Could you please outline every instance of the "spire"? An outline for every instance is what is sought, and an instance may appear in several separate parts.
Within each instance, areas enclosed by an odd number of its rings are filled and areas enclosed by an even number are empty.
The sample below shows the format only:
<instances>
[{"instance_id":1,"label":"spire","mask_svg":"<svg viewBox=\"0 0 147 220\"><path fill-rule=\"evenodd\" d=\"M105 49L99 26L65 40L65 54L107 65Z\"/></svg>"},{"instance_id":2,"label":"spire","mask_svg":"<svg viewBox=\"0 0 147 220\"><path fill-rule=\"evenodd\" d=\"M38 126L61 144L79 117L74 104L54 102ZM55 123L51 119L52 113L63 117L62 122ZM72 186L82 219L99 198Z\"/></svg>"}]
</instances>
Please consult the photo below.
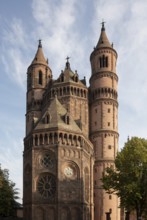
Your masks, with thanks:
<instances>
[{"instance_id":1,"label":"spire","mask_svg":"<svg viewBox=\"0 0 147 220\"><path fill-rule=\"evenodd\" d=\"M41 64L48 65L47 61L44 56L42 48L42 43L40 38L39 40L38 49L35 56L34 61L33 59L32 64Z\"/></svg>"},{"instance_id":2,"label":"spire","mask_svg":"<svg viewBox=\"0 0 147 220\"><path fill-rule=\"evenodd\" d=\"M102 21L102 23L100 24L102 24L100 37L96 47L96 49L104 47L111 47L112 49L112 47L109 41L105 31L105 23L107 22Z\"/></svg>"}]
</instances>

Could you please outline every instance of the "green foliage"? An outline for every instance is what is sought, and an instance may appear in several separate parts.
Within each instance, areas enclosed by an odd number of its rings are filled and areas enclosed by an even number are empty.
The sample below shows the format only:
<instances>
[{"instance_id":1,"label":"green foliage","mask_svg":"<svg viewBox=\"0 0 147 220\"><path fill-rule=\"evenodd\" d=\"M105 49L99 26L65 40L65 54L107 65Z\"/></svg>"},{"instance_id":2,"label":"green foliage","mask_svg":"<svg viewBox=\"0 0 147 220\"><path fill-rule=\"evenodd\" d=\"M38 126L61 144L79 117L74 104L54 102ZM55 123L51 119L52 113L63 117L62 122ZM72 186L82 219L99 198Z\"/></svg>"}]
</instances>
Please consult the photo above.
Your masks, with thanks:
<instances>
[{"instance_id":1,"label":"green foliage","mask_svg":"<svg viewBox=\"0 0 147 220\"><path fill-rule=\"evenodd\" d=\"M18 193L16 188L15 190L15 183L9 180L9 174L8 170L4 169L4 171L0 166L0 216L4 216L2 217L8 216L12 216L14 215L14 211L15 199L19 198L17 197Z\"/></svg>"},{"instance_id":2,"label":"green foliage","mask_svg":"<svg viewBox=\"0 0 147 220\"><path fill-rule=\"evenodd\" d=\"M118 195L119 198L120 196L121 202L120 206L125 208L129 211L134 210L136 210L137 216L138 217L143 216L146 212L147 214L147 140L135 137L134 137L130 139L132 140L128 140L124 147L118 154L115 160L115 168L111 167L106 168L105 172L102 179L103 184L103 188L109 193L114 193Z\"/></svg>"}]
</instances>

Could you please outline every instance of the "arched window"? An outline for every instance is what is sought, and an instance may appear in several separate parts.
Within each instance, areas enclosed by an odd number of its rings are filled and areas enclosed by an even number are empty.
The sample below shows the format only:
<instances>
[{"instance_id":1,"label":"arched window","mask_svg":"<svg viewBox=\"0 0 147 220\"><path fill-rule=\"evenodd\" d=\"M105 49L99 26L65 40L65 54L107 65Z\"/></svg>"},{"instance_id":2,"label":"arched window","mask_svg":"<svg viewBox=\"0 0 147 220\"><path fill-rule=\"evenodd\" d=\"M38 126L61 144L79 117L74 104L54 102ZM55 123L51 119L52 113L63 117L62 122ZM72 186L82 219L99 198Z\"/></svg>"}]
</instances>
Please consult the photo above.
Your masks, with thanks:
<instances>
[{"instance_id":1,"label":"arched window","mask_svg":"<svg viewBox=\"0 0 147 220\"><path fill-rule=\"evenodd\" d=\"M46 119L47 124L48 124L50 120L49 119L49 114L48 116L47 114Z\"/></svg>"},{"instance_id":2,"label":"arched window","mask_svg":"<svg viewBox=\"0 0 147 220\"><path fill-rule=\"evenodd\" d=\"M67 123L69 126L69 116L67 116Z\"/></svg>"},{"instance_id":3,"label":"arched window","mask_svg":"<svg viewBox=\"0 0 147 220\"><path fill-rule=\"evenodd\" d=\"M102 62L102 57L100 57L99 60L100 64L100 68L102 68L103 67Z\"/></svg>"},{"instance_id":4,"label":"arched window","mask_svg":"<svg viewBox=\"0 0 147 220\"><path fill-rule=\"evenodd\" d=\"M103 56L99 58L100 68L108 67L108 57L104 55Z\"/></svg>"},{"instance_id":5,"label":"arched window","mask_svg":"<svg viewBox=\"0 0 147 220\"><path fill-rule=\"evenodd\" d=\"M64 73L62 72L60 76L60 81L63 82L64 82Z\"/></svg>"},{"instance_id":6,"label":"arched window","mask_svg":"<svg viewBox=\"0 0 147 220\"><path fill-rule=\"evenodd\" d=\"M66 114L65 117L65 123L69 125L70 123L70 119L68 114Z\"/></svg>"},{"instance_id":7,"label":"arched window","mask_svg":"<svg viewBox=\"0 0 147 220\"><path fill-rule=\"evenodd\" d=\"M38 84L42 85L42 80L43 82L42 77L42 72L40 70L39 73Z\"/></svg>"},{"instance_id":8,"label":"arched window","mask_svg":"<svg viewBox=\"0 0 147 220\"><path fill-rule=\"evenodd\" d=\"M75 77L75 82L78 82L78 76Z\"/></svg>"},{"instance_id":9,"label":"arched window","mask_svg":"<svg viewBox=\"0 0 147 220\"><path fill-rule=\"evenodd\" d=\"M85 200L88 201L89 201L89 172L87 166L84 170L84 186L85 190L84 188L85 194Z\"/></svg>"}]
</instances>

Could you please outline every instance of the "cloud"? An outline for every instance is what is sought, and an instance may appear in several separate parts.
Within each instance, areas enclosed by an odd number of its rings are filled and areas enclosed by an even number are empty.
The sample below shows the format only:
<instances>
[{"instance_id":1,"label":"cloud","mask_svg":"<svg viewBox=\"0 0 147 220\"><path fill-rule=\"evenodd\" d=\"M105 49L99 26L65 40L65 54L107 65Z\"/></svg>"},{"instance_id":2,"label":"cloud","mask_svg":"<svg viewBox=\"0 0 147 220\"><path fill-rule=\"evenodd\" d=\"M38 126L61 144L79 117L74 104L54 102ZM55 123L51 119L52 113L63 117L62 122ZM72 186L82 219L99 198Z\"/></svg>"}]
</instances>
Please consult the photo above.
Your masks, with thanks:
<instances>
[{"instance_id":1,"label":"cloud","mask_svg":"<svg viewBox=\"0 0 147 220\"><path fill-rule=\"evenodd\" d=\"M24 89L26 86L26 79L25 69L26 67L25 62L20 51L21 50L10 48L8 53L3 53L1 57L3 65L4 65L6 73L7 73L10 78L18 84ZM9 64L7 63L10 62Z\"/></svg>"},{"instance_id":2,"label":"cloud","mask_svg":"<svg viewBox=\"0 0 147 220\"><path fill-rule=\"evenodd\" d=\"M43 38L43 47L45 55L49 56L50 64L53 69L55 78L60 74L61 69L64 68L66 55L71 56L71 67L76 66L76 69L79 65L81 70L85 68L82 64L84 61L86 48L86 38L81 39L80 33L78 31L76 21L78 12L76 9L77 2L75 0L67 1L60 1L60 4L56 4L52 1L46 1L44 0L40 1L34 0L32 6L32 15L34 19L31 23L32 29L28 29L27 24L19 18L14 18L2 27L2 35L1 39L2 43L0 60L10 80L14 82L24 90L26 86L26 72L27 68L34 56L37 48L36 42L39 38ZM22 194L22 154L23 146L22 142L25 124L20 123L18 116L18 109L16 110L16 114L13 114L13 108L9 106L11 110L8 116L3 112L1 113L1 117L3 124L3 129L0 134L4 137L0 141L0 146L1 150L0 159L2 167L10 169L10 178L16 183L16 187L20 188ZM13 102L17 102L17 99L13 98Z\"/></svg>"},{"instance_id":3,"label":"cloud","mask_svg":"<svg viewBox=\"0 0 147 220\"><path fill-rule=\"evenodd\" d=\"M7 74L10 78L24 89L26 80L26 72L27 68L34 56L37 48L36 42L40 37L43 41L43 47L45 55L49 57L50 67L53 69L54 77L57 77L60 73L61 69L63 69L65 64L65 59L67 55L71 57L72 66L73 70L78 69L81 76L88 75L90 71L89 60L89 56L87 59L87 51L89 51L89 38L84 34L81 41L81 34L78 29L83 26L83 21L78 19L80 11L84 17L84 10L82 10L82 5L75 0L71 0L70 2L66 0L57 1L58 4L52 1L42 0L43 1L36 0L32 0L32 15L34 20L31 21L31 25L28 30L27 24L19 18L13 18L11 22L6 22L6 24L2 29L2 43L3 41L1 61L4 67ZM85 63L85 66L80 64Z\"/></svg>"},{"instance_id":4,"label":"cloud","mask_svg":"<svg viewBox=\"0 0 147 220\"><path fill-rule=\"evenodd\" d=\"M58 28L62 29L62 27L64 31L66 31L70 28L72 28L71 25L73 25L73 24L75 20L75 12L76 14L75 6L76 0L70 0L72 1L64 0L58 1L58 4L50 0L43 0L41 1L37 0L33 0L32 3L32 12L34 17L38 24L42 26L42 29L45 29L46 32L51 33L56 31L57 33L58 31L57 27ZM47 26L47 30L46 28Z\"/></svg>"},{"instance_id":5,"label":"cloud","mask_svg":"<svg viewBox=\"0 0 147 220\"><path fill-rule=\"evenodd\" d=\"M64 68L65 63L65 59L67 55L71 57L71 61L77 67L81 66L82 61L84 62L86 46L86 41L83 35L82 42L80 34L77 29L77 23L76 23L78 15L77 2L76 0L67 1L67 0L58 1L58 4L56 4L51 1L44 1L34 0L32 6L33 11L33 15L38 25L35 35L41 34L43 39L43 44L45 49L45 53L49 55L50 67L53 68L53 73L56 78L60 73L61 69ZM44 12L44 7L46 8Z\"/></svg>"},{"instance_id":6,"label":"cloud","mask_svg":"<svg viewBox=\"0 0 147 220\"><path fill-rule=\"evenodd\" d=\"M95 10L93 22L93 30L95 30L97 20L102 20L103 18L106 22L106 30L109 40L114 42L114 47L118 53L117 69L119 78L118 95L119 93L119 122L120 142L120 146L123 147L124 142L127 138L128 135L135 136L146 137L146 133L147 127L145 122L147 119L146 107L147 94L146 90L147 86L146 73L146 62L147 46L146 42L147 34L147 29L145 21L147 20L147 16L146 12L147 8L147 2L142 1L132 1L110 0L109 3L105 0L104 1L100 0L101 1L95 1ZM97 31L94 31L94 39L97 35Z\"/></svg>"},{"instance_id":7,"label":"cloud","mask_svg":"<svg viewBox=\"0 0 147 220\"><path fill-rule=\"evenodd\" d=\"M92 1L84 0L79 1L75 0L32 0L32 20L21 20L21 18L15 17L10 21L4 22L4 25L1 24L1 55L0 60L5 69L4 75L6 73L12 81L16 83L24 90L26 85L26 74L27 68L33 59L37 49L37 41L40 37L42 40L44 53L49 59L49 64L53 72L54 78L56 78L64 67L66 61L65 59L67 55L71 57L70 61L73 72L76 68L81 78L85 75L90 76L90 66L89 57L92 50L92 46L96 45L99 37L102 19L106 20L106 31L110 42L114 41L114 47L118 53L117 69L119 78L119 120L120 146L122 147L129 134L131 136L136 135L141 137L146 136L146 127L147 116L146 109L147 91L146 93L147 83L146 77L147 31L146 23L147 17L147 3L143 0L138 1L136 0L127 1L117 0L110 0L109 3L105 0ZM22 172L20 164L22 163L22 142L23 130L19 131L19 127L25 126L16 122L17 115L12 115L14 121L10 125L6 119L7 125L2 133L6 142L0 141L2 152L0 158L1 163L5 166L11 167L14 178L14 181L20 182L20 176ZM16 133L12 131L15 123L16 127ZM12 160L16 162L13 165L11 162Z\"/></svg>"},{"instance_id":8,"label":"cloud","mask_svg":"<svg viewBox=\"0 0 147 220\"><path fill-rule=\"evenodd\" d=\"M5 69L5 71L12 81L16 82L19 85L24 89L26 86L25 82L26 80L26 69L28 64L28 60L26 55L27 51L29 54L30 45L29 47L28 41L28 37L26 33L26 31L22 22L20 19L14 18L10 23L5 26L3 26L2 33L2 40L1 57L1 61Z\"/></svg>"}]
</instances>

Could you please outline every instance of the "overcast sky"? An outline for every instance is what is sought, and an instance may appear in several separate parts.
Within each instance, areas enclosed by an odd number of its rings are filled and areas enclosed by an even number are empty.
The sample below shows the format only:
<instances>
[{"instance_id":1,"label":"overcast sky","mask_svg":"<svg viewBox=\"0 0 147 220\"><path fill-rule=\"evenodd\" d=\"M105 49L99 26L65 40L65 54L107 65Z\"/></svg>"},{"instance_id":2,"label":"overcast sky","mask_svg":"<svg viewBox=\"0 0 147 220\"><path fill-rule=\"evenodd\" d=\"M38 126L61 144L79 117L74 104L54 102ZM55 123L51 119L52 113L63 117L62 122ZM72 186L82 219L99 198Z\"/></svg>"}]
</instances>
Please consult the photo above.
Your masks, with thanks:
<instances>
[{"instance_id":1,"label":"overcast sky","mask_svg":"<svg viewBox=\"0 0 147 220\"><path fill-rule=\"evenodd\" d=\"M0 98L1 102L0 117L0 162L3 168L9 169L11 179L16 183L16 187L20 189L20 202L22 198L22 170L23 140L25 133L26 75L27 68L30 64L34 57L37 49L39 39L42 39L43 49L45 57L49 59L49 65L52 70L54 78L58 76L65 65L67 55L71 57L70 61L72 70L77 70L81 78L86 77L88 85L91 72L89 58L94 46L96 46L100 34L102 18L106 21L106 32L110 42L113 42L115 48L118 53L117 69L117 73L119 77L119 87L118 91L119 99L119 131L120 135L119 142L119 148L123 148L128 136L137 136L146 138L147 130L147 38L147 1L143 0L60 0L2 0L0 10Z\"/></svg>"}]
</instances>

